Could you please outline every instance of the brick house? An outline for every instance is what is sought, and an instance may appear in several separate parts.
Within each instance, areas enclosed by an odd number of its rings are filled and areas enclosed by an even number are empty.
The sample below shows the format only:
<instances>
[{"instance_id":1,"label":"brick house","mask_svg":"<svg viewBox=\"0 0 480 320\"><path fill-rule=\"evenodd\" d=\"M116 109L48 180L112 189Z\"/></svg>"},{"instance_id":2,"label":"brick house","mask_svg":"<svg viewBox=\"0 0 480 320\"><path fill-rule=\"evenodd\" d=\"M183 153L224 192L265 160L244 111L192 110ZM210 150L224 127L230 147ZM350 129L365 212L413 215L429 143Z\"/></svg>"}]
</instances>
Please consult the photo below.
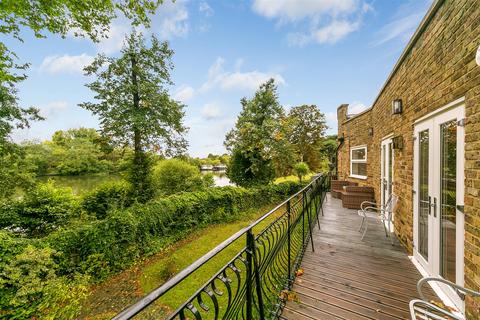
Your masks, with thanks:
<instances>
[{"instance_id":1,"label":"brick house","mask_svg":"<svg viewBox=\"0 0 480 320\"><path fill-rule=\"evenodd\" d=\"M376 203L383 203L392 192L400 198L394 214L394 229L398 238L412 256L415 264L425 273L434 276L441 276L463 286L480 291L480 66L476 61L476 52L480 45L480 0L436 0L432 5L408 44L371 107L360 114L348 115L348 105L341 105L337 111L339 140L343 142L338 152L338 178L374 187ZM444 288L444 294L467 313L468 318L479 318L480 301L463 301L452 291Z\"/></svg>"}]
</instances>

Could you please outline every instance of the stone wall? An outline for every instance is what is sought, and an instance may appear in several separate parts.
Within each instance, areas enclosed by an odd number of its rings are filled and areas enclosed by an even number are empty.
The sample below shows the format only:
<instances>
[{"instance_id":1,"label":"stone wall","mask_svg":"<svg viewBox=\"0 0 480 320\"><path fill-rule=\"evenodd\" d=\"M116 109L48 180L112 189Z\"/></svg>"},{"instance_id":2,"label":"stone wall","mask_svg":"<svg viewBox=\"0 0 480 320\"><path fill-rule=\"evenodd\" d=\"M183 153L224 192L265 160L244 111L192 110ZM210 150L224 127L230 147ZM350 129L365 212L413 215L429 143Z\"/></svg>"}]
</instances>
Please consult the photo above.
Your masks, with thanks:
<instances>
[{"instance_id":1,"label":"stone wall","mask_svg":"<svg viewBox=\"0 0 480 320\"><path fill-rule=\"evenodd\" d=\"M343 105L338 108L339 137L344 136L345 142L339 153L339 177L375 187L376 191L376 200L380 202L380 148L382 139L388 135L403 136L404 149L394 151L394 193L399 196L399 204L395 213L395 232L409 253L413 251L413 124L415 120L461 97L465 97L465 111L467 120L465 129L465 286L480 291L480 67L475 64L475 53L480 43L480 0L448 0L443 2L382 90L371 109L355 117L347 117L347 106ZM368 178L364 180L349 178L349 147L366 144L368 148ZM466 303L469 319L478 319L480 301L468 299ZM403 99L404 112L399 115L392 115L391 104L394 99ZM373 128L373 136L369 136L368 131L369 127Z\"/></svg>"}]
</instances>

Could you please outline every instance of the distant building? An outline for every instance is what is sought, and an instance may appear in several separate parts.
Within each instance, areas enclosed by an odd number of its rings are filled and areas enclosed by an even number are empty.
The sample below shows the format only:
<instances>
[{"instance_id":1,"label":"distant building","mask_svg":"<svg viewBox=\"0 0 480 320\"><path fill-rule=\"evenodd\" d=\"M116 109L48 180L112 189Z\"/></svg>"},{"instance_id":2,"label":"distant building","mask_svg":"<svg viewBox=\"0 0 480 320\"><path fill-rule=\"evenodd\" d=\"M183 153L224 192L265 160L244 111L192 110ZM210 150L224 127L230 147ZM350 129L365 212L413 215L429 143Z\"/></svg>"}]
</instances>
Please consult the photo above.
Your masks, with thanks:
<instances>
[{"instance_id":1,"label":"distant building","mask_svg":"<svg viewBox=\"0 0 480 320\"><path fill-rule=\"evenodd\" d=\"M213 168L214 171L226 171L227 167L225 164L220 164L218 165L214 165Z\"/></svg>"},{"instance_id":2,"label":"distant building","mask_svg":"<svg viewBox=\"0 0 480 320\"><path fill-rule=\"evenodd\" d=\"M211 171L213 170L213 166L211 165L201 165L200 170L205 171Z\"/></svg>"}]
</instances>

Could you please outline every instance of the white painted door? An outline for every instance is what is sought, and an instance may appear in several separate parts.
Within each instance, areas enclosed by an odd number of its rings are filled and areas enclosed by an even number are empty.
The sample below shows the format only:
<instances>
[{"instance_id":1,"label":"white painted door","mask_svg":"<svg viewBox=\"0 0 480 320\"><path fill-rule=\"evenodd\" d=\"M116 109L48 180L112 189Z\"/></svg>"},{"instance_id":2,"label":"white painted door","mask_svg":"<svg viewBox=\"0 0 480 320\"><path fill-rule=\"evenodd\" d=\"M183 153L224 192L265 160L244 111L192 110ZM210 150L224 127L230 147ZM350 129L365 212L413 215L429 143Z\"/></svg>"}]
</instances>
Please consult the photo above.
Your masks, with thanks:
<instances>
[{"instance_id":1,"label":"white painted door","mask_svg":"<svg viewBox=\"0 0 480 320\"><path fill-rule=\"evenodd\" d=\"M381 184L380 188L381 192L381 203L383 207L390 197L393 192L393 170L394 158L393 143L392 138L387 138L382 141L381 146ZM394 218L392 215L392 221ZM390 230L391 232L394 230Z\"/></svg>"},{"instance_id":2,"label":"white painted door","mask_svg":"<svg viewBox=\"0 0 480 320\"><path fill-rule=\"evenodd\" d=\"M414 163L414 254L416 258L430 275L442 277L463 286L464 266L464 216L463 212L464 196L464 129L460 122L464 117L464 109L462 105L430 118L416 125L414 132L415 136ZM463 303L454 292L445 287L444 291L459 308L463 309Z\"/></svg>"}]
</instances>

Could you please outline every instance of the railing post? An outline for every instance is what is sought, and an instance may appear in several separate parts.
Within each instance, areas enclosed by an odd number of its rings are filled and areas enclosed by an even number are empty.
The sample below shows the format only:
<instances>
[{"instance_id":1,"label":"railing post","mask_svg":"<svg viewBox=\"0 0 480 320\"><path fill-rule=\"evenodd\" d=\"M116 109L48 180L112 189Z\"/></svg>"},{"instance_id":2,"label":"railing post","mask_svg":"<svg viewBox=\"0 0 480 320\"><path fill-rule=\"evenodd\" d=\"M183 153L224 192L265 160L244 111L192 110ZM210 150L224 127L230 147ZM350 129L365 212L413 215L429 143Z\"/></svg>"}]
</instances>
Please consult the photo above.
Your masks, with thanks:
<instances>
[{"instance_id":1,"label":"railing post","mask_svg":"<svg viewBox=\"0 0 480 320\"><path fill-rule=\"evenodd\" d=\"M253 233L251 229L249 229L246 234L247 240L247 247L246 251L247 255L247 319L249 320L253 319L253 281L255 281L259 315L260 320L265 320L264 312L264 308L260 275L259 265L256 254L255 243L255 239Z\"/></svg>"},{"instance_id":2,"label":"railing post","mask_svg":"<svg viewBox=\"0 0 480 320\"><path fill-rule=\"evenodd\" d=\"M286 289L290 289L291 285L291 274L292 276L291 268L291 204L290 200L286 203L287 209L287 220L288 218L287 225L287 231L288 245L287 243L288 249L288 288Z\"/></svg>"},{"instance_id":3,"label":"railing post","mask_svg":"<svg viewBox=\"0 0 480 320\"><path fill-rule=\"evenodd\" d=\"M302 194L302 230L302 249L304 248L305 244L305 208L306 208L305 201L305 191L303 191Z\"/></svg>"},{"instance_id":4,"label":"railing post","mask_svg":"<svg viewBox=\"0 0 480 320\"><path fill-rule=\"evenodd\" d=\"M312 252L316 251L314 249L313 237L312 228L311 207L311 201L309 204L308 199L308 194L309 193L305 192L305 198L307 214L308 222L309 233L311 242L312 250Z\"/></svg>"},{"instance_id":5,"label":"railing post","mask_svg":"<svg viewBox=\"0 0 480 320\"><path fill-rule=\"evenodd\" d=\"M250 238L251 230L248 230L246 237L246 249L247 261L246 265L247 269L246 272L246 320L253 320L253 313L252 315L253 307L253 267L253 253L251 249Z\"/></svg>"}]
</instances>

